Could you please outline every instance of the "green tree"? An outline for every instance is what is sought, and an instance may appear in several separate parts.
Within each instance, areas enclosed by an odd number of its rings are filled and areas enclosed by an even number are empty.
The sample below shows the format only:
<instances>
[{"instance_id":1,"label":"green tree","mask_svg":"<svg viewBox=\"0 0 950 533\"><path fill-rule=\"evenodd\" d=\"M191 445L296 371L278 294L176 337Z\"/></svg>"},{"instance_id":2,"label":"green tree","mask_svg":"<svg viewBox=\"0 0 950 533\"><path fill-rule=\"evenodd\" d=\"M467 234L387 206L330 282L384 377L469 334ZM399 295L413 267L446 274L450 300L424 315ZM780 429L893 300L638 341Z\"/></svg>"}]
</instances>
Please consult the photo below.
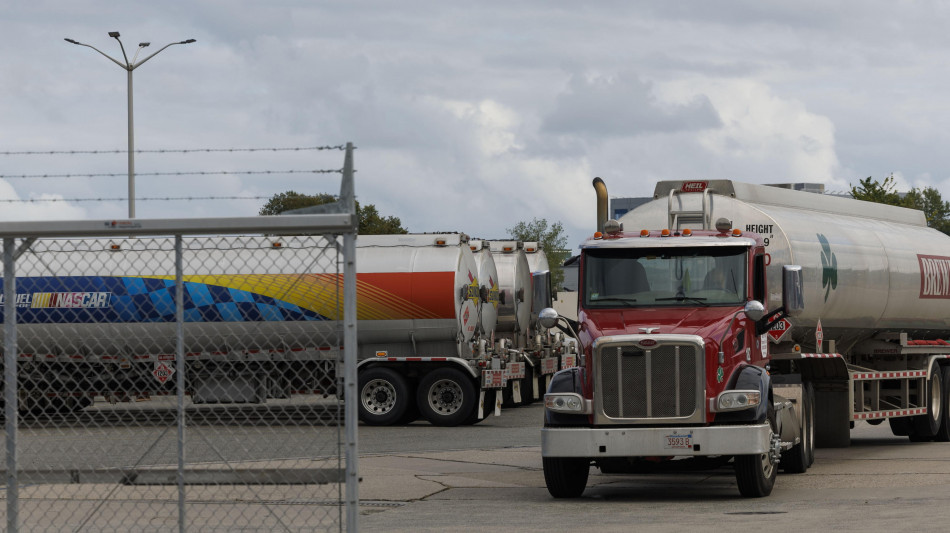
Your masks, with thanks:
<instances>
[{"instance_id":1,"label":"green tree","mask_svg":"<svg viewBox=\"0 0 950 533\"><path fill-rule=\"evenodd\" d=\"M564 280L564 275L562 267L563 262L570 256L570 252L567 248L567 239L564 233L563 226L559 221L549 225L548 220L535 218L528 222L521 221L507 230L511 238L520 241L537 241L548 259L553 284L555 288L560 287Z\"/></svg>"},{"instance_id":2,"label":"green tree","mask_svg":"<svg viewBox=\"0 0 950 533\"><path fill-rule=\"evenodd\" d=\"M923 211L927 221L928 226L944 233L950 235L950 203L943 201L939 192L932 187L928 187L921 190L916 188L911 190L904 198L905 206Z\"/></svg>"},{"instance_id":3,"label":"green tree","mask_svg":"<svg viewBox=\"0 0 950 533\"><path fill-rule=\"evenodd\" d=\"M856 199L920 210L924 212L928 226L950 235L950 203L943 201L939 192L931 186L922 189L914 188L904 195L897 192L894 176L890 175L884 179L883 183L869 177L859 181L859 187L851 186L851 195Z\"/></svg>"},{"instance_id":4,"label":"green tree","mask_svg":"<svg viewBox=\"0 0 950 533\"><path fill-rule=\"evenodd\" d=\"M879 182L871 177L859 181L859 187L851 186L851 195L855 199L898 206L903 206L903 201L900 195L896 190L895 178L891 175L884 179L883 183Z\"/></svg>"},{"instance_id":5,"label":"green tree","mask_svg":"<svg viewBox=\"0 0 950 533\"><path fill-rule=\"evenodd\" d=\"M337 201L337 197L329 194L323 193L312 195L301 194L294 191L289 191L277 194L270 198L260 210L258 215L276 215L289 210L330 203ZM402 227L400 219L394 216L382 217L374 204L367 204L364 208L357 200L356 209L359 222L358 233L364 235L389 234L407 234L408 230Z\"/></svg>"}]
</instances>

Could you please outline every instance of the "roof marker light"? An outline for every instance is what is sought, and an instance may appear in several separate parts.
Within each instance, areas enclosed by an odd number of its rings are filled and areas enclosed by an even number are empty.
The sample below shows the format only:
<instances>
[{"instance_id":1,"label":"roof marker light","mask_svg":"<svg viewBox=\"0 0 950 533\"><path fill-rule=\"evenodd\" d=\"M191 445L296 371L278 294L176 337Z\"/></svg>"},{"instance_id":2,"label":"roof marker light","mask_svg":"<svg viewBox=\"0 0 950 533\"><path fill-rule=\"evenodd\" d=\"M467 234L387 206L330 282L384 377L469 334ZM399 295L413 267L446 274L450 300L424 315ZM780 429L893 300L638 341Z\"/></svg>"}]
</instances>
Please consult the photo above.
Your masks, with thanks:
<instances>
[{"instance_id":1,"label":"roof marker light","mask_svg":"<svg viewBox=\"0 0 950 533\"><path fill-rule=\"evenodd\" d=\"M640 233L640 237L649 237L650 233L650 231L646 229L642 229Z\"/></svg>"},{"instance_id":2,"label":"roof marker light","mask_svg":"<svg viewBox=\"0 0 950 533\"><path fill-rule=\"evenodd\" d=\"M663 229L661 232L661 237L669 237L671 234L669 229Z\"/></svg>"},{"instance_id":3,"label":"roof marker light","mask_svg":"<svg viewBox=\"0 0 950 533\"><path fill-rule=\"evenodd\" d=\"M593 236L594 239L601 239L603 238L603 234L602 233L598 231L599 232L595 232Z\"/></svg>"},{"instance_id":4,"label":"roof marker light","mask_svg":"<svg viewBox=\"0 0 950 533\"><path fill-rule=\"evenodd\" d=\"M732 230L732 236L734 237L738 237L742 236L742 232L740 229L736 228Z\"/></svg>"},{"instance_id":5,"label":"roof marker light","mask_svg":"<svg viewBox=\"0 0 950 533\"><path fill-rule=\"evenodd\" d=\"M682 236L683 236L687 237L692 235L692 230L687 228L682 231Z\"/></svg>"}]
</instances>

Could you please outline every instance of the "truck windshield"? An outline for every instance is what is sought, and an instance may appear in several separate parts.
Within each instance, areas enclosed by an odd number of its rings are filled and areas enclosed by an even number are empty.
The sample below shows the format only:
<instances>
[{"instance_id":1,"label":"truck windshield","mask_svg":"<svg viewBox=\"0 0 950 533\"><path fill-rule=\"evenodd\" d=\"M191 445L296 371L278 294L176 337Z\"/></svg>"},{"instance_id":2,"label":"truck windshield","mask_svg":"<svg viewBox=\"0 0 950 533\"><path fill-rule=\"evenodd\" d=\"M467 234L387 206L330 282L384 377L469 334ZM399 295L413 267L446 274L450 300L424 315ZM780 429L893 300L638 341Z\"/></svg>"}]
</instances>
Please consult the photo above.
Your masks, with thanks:
<instances>
[{"instance_id":1,"label":"truck windshield","mask_svg":"<svg viewBox=\"0 0 950 533\"><path fill-rule=\"evenodd\" d=\"M709 247L648 249L626 248L591 248L585 251L583 267L583 301L586 308L728 305L738 305L746 302L746 248L742 247Z\"/></svg>"}]
</instances>

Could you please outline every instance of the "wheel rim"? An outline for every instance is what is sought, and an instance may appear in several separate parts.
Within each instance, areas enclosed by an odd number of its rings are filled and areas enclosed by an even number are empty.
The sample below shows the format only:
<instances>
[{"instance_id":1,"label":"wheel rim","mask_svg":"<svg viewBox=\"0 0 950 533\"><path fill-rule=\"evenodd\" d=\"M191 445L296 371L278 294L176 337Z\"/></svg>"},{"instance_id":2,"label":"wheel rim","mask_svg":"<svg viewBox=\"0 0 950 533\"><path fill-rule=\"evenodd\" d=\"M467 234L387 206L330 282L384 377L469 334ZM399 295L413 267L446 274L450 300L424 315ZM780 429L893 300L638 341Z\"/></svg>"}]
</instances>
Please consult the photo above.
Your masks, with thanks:
<instances>
[{"instance_id":1,"label":"wheel rim","mask_svg":"<svg viewBox=\"0 0 950 533\"><path fill-rule=\"evenodd\" d=\"M458 412L462 405L464 398L463 392L459 384L452 380L446 379L442 379L433 383L430 387L427 395L429 407L435 412L441 415L450 415Z\"/></svg>"},{"instance_id":2,"label":"wheel rim","mask_svg":"<svg viewBox=\"0 0 950 533\"><path fill-rule=\"evenodd\" d=\"M396 390L392 383L388 381L380 379L375 379L366 383L361 392L361 402L364 408L369 412L374 414L381 415L388 413L394 408L396 401Z\"/></svg>"},{"instance_id":3,"label":"wheel rim","mask_svg":"<svg viewBox=\"0 0 950 533\"><path fill-rule=\"evenodd\" d=\"M942 407L942 400L941 379L939 379L939 371L933 374L931 389L931 418L939 423Z\"/></svg>"}]
</instances>

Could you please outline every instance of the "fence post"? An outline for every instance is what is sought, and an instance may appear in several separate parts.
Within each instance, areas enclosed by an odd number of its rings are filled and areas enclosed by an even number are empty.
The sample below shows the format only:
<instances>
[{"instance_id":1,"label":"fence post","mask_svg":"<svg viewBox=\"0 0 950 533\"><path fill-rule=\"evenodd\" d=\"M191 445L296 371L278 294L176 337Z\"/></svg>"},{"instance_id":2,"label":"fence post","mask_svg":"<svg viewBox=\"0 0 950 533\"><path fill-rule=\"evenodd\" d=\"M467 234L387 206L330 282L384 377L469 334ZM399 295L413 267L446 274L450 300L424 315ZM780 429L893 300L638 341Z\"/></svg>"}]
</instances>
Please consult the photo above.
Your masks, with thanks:
<instances>
[{"instance_id":1,"label":"fence post","mask_svg":"<svg viewBox=\"0 0 950 533\"><path fill-rule=\"evenodd\" d=\"M186 507L186 498L184 474L185 470L185 414L184 403L185 371L184 338L184 308L182 235L178 234L175 238L175 309L176 331L176 371L177 421L178 470L176 475L178 487L179 507L178 520L180 533L185 533L186 529L185 511Z\"/></svg>"},{"instance_id":2,"label":"fence post","mask_svg":"<svg viewBox=\"0 0 950 533\"><path fill-rule=\"evenodd\" d=\"M345 500L347 532L358 532L358 509L359 505L358 486L358 473L357 418L359 397L357 373L357 349L356 230L343 234L344 274L344 408L346 471L346 489ZM347 142L343 173L343 183L348 185L353 191L353 169L352 144ZM345 200L349 205L343 206L355 217L355 199L351 193Z\"/></svg>"},{"instance_id":3,"label":"fence post","mask_svg":"<svg viewBox=\"0 0 950 533\"><path fill-rule=\"evenodd\" d=\"M14 256L15 238L5 237L3 241L4 289L4 402L5 400L7 471L6 482L7 504L7 532L18 532L18 497L17 452L17 371L16 302L15 260Z\"/></svg>"}]
</instances>

